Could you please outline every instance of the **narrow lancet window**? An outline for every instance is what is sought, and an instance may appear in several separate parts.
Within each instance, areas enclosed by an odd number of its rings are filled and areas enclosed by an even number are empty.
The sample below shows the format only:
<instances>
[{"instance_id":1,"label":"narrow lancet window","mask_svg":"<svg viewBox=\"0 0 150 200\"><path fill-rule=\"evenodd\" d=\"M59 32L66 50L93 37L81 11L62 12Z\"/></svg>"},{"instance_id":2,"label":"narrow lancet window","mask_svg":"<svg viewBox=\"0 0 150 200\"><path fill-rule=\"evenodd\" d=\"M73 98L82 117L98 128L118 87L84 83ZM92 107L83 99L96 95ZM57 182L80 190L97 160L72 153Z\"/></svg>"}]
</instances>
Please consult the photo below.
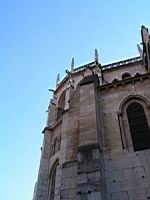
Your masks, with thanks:
<instances>
[{"instance_id":1,"label":"narrow lancet window","mask_svg":"<svg viewBox=\"0 0 150 200\"><path fill-rule=\"evenodd\" d=\"M126 111L127 111L128 120L130 129L131 135L134 151L137 151L146 149L150 148L150 132L146 116L142 105L136 102L133 102L128 106Z\"/></svg>"},{"instance_id":2,"label":"narrow lancet window","mask_svg":"<svg viewBox=\"0 0 150 200\"><path fill-rule=\"evenodd\" d=\"M57 162L53 168L49 181L48 196L48 200L54 200L55 194L55 190L56 180L58 165L58 164Z\"/></svg>"}]
</instances>

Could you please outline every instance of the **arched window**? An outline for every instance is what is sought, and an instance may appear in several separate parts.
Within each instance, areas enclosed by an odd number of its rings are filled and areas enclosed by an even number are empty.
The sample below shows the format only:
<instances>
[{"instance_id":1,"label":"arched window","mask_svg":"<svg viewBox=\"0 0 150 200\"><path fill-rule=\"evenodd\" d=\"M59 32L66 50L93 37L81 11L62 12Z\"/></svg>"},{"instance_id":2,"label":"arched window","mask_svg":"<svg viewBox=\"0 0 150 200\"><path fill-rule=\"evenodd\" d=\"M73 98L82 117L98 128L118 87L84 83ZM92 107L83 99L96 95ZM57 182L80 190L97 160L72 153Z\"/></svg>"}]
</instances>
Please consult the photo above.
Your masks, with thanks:
<instances>
[{"instance_id":1,"label":"arched window","mask_svg":"<svg viewBox=\"0 0 150 200\"><path fill-rule=\"evenodd\" d=\"M55 194L56 179L58 168L59 165L58 162L56 162L52 170L49 181L48 194L48 200L54 200Z\"/></svg>"},{"instance_id":2,"label":"arched window","mask_svg":"<svg viewBox=\"0 0 150 200\"><path fill-rule=\"evenodd\" d=\"M121 103L119 108L118 117L119 123L120 133L122 144L123 149L125 149L129 151L137 151L146 149L150 148L150 128L149 130L150 124L150 103L146 97L145 96L135 95L130 95L124 99Z\"/></svg>"},{"instance_id":3,"label":"arched window","mask_svg":"<svg viewBox=\"0 0 150 200\"><path fill-rule=\"evenodd\" d=\"M133 103L129 104L126 110L129 124L129 126L131 134L132 141L134 150L137 151L150 148L150 131L148 125L147 119L145 114L143 106L140 103L136 102L131 102Z\"/></svg>"},{"instance_id":4,"label":"arched window","mask_svg":"<svg viewBox=\"0 0 150 200\"><path fill-rule=\"evenodd\" d=\"M63 114L65 109L65 103L66 91L63 91L59 98L57 106L57 119L58 121L59 117L60 119Z\"/></svg>"},{"instance_id":5,"label":"arched window","mask_svg":"<svg viewBox=\"0 0 150 200\"><path fill-rule=\"evenodd\" d=\"M130 78L131 78L131 74L127 72L126 71L123 75L122 73L122 80L124 80Z\"/></svg>"}]
</instances>

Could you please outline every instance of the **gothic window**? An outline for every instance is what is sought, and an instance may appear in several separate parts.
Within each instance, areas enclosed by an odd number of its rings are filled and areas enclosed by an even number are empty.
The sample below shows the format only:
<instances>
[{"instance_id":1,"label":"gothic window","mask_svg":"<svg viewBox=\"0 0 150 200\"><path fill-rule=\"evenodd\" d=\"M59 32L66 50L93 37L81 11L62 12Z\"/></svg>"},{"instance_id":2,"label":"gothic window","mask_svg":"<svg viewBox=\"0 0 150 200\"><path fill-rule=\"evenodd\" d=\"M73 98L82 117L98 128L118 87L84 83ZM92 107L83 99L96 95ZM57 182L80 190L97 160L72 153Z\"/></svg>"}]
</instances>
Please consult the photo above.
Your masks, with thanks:
<instances>
[{"instance_id":1,"label":"gothic window","mask_svg":"<svg viewBox=\"0 0 150 200\"><path fill-rule=\"evenodd\" d=\"M123 100L120 105L118 115L118 123L120 130L120 136L122 144L122 148L127 150L130 151L137 151L141 150L148 149L150 148L150 128L149 130L150 124L150 103L146 97L138 95L130 95Z\"/></svg>"},{"instance_id":2,"label":"gothic window","mask_svg":"<svg viewBox=\"0 0 150 200\"><path fill-rule=\"evenodd\" d=\"M127 72L126 71L123 75L122 73L122 80L124 80L130 78L131 78L131 74Z\"/></svg>"},{"instance_id":3,"label":"gothic window","mask_svg":"<svg viewBox=\"0 0 150 200\"><path fill-rule=\"evenodd\" d=\"M56 175L58 167L58 161L54 166L52 170L52 172L50 176L49 182L48 195L48 200L54 200L55 192L56 179Z\"/></svg>"},{"instance_id":4,"label":"gothic window","mask_svg":"<svg viewBox=\"0 0 150 200\"><path fill-rule=\"evenodd\" d=\"M146 116L144 110L143 106L140 103L136 102L131 102L133 103L129 104L126 110L127 115L129 124L129 126L131 134L132 141L134 150L137 151L150 148L150 132Z\"/></svg>"},{"instance_id":5,"label":"gothic window","mask_svg":"<svg viewBox=\"0 0 150 200\"><path fill-rule=\"evenodd\" d=\"M65 103L66 91L63 91L59 98L57 106L57 120L59 120L63 114L65 109Z\"/></svg>"}]
</instances>

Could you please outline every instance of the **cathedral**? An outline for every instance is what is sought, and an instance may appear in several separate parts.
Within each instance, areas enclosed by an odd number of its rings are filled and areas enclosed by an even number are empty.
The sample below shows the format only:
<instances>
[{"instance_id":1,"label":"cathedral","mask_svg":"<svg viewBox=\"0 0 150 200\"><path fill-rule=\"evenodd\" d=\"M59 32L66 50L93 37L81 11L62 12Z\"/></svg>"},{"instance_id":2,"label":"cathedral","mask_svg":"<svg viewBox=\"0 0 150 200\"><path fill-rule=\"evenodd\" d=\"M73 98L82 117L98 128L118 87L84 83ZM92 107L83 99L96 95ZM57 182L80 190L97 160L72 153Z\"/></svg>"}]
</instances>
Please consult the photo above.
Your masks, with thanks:
<instances>
[{"instance_id":1,"label":"cathedral","mask_svg":"<svg viewBox=\"0 0 150 200\"><path fill-rule=\"evenodd\" d=\"M57 78L55 90L49 90L54 94L49 104L47 122L43 132L43 145L41 149L41 157L37 181L35 185L33 200L143 200L150 199L150 37L148 29L143 25L141 28L142 43L138 46L139 56L113 63L103 65L99 62L98 51L95 49L95 57L92 62L77 68L74 67L74 60L72 58L71 69L66 71L66 75L64 79L60 81L59 74Z\"/></svg>"}]
</instances>

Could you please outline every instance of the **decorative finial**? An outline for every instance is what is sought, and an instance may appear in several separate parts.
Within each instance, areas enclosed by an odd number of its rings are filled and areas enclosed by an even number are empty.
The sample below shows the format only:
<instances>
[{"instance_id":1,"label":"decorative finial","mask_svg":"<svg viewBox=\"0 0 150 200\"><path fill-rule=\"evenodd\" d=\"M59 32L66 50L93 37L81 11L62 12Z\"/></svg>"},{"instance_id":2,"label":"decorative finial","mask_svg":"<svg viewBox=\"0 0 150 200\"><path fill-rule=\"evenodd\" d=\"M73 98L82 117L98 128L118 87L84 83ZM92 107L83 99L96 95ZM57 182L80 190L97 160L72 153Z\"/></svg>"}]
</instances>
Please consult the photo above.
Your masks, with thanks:
<instances>
[{"instance_id":1,"label":"decorative finial","mask_svg":"<svg viewBox=\"0 0 150 200\"><path fill-rule=\"evenodd\" d=\"M95 62L98 63L99 63L99 58L98 51L99 50L95 49Z\"/></svg>"},{"instance_id":2,"label":"decorative finial","mask_svg":"<svg viewBox=\"0 0 150 200\"><path fill-rule=\"evenodd\" d=\"M72 58L71 63L71 73L74 69L74 58Z\"/></svg>"},{"instance_id":3,"label":"decorative finial","mask_svg":"<svg viewBox=\"0 0 150 200\"><path fill-rule=\"evenodd\" d=\"M60 74L58 72L56 80L56 87L57 87L60 81Z\"/></svg>"},{"instance_id":4,"label":"decorative finial","mask_svg":"<svg viewBox=\"0 0 150 200\"><path fill-rule=\"evenodd\" d=\"M146 26L141 26L141 34L142 38L143 50L143 58L144 64L146 68L148 73L150 73L150 37L148 28L144 27Z\"/></svg>"},{"instance_id":5,"label":"decorative finial","mask_svg":"<svg viewBox=\"0 0 150 200\"><path fill-rule=\"evenodd\" d=\"M149 41L149 32L148 28L146 28L143 24L141 27L141 32L143 43L144 41L147 45Z\"/></svg>"}]
</instances>

